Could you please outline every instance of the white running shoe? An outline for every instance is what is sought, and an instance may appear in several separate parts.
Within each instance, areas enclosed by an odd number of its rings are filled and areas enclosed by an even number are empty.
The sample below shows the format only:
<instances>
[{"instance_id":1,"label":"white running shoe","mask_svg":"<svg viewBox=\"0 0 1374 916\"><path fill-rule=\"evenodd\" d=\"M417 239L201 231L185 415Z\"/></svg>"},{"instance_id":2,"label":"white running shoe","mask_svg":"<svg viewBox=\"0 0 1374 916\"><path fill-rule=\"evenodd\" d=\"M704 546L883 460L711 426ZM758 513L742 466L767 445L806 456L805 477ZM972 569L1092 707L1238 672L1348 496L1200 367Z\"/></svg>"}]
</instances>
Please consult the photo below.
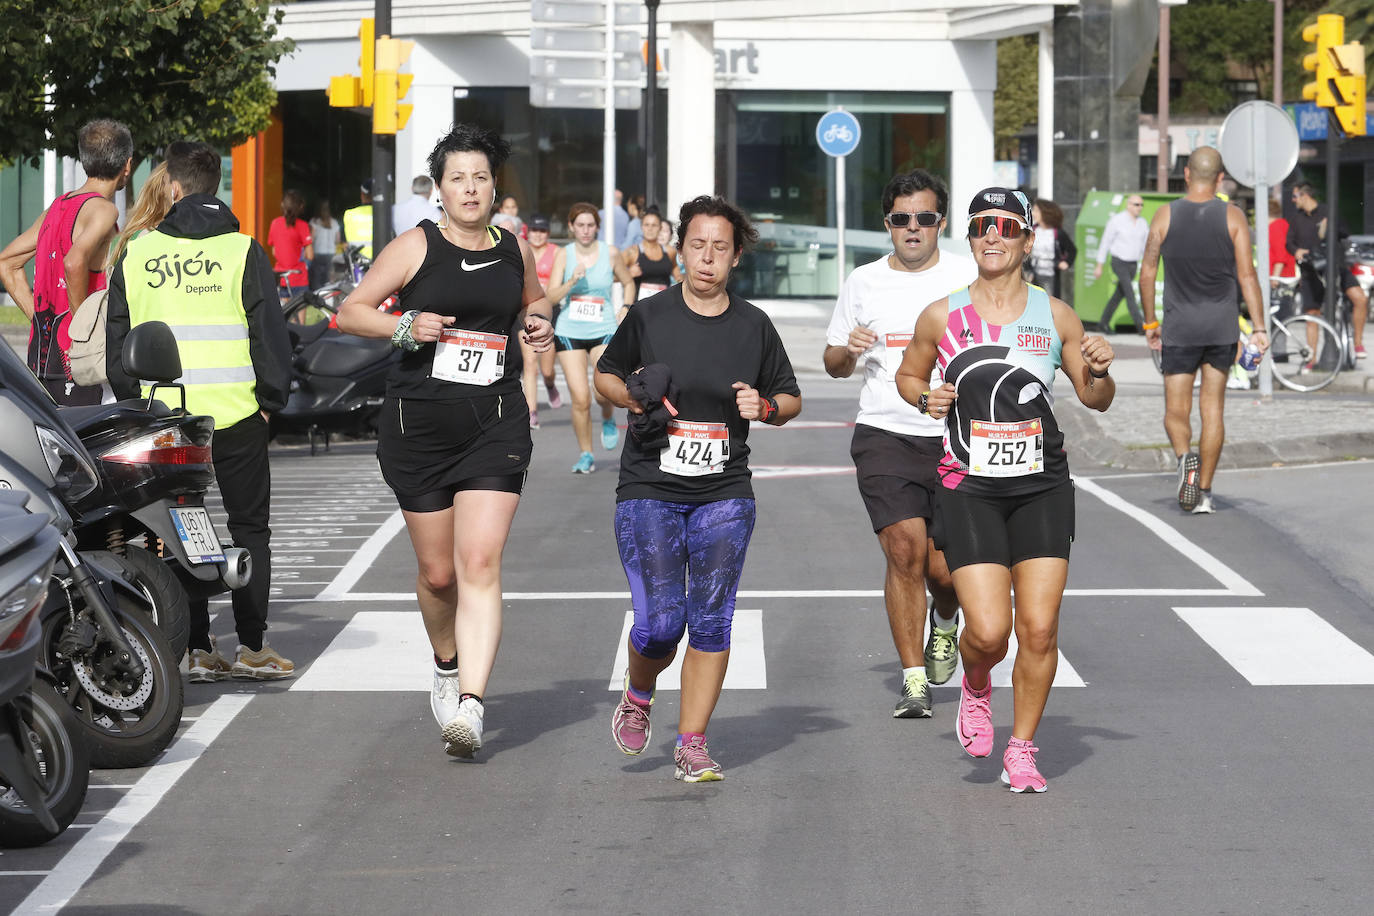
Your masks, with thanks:
<instances>
[{"instance_id":1,"label":"white running shoe","mask_svg":"<svg viewBox=\"0 0 1374 916\"><path fill-rule=\"evenodd\" d=\"M435 667L433 683L431 691L431 707L437 723L442 728L458 716L460 701L460 692L458 670L446 671Z\"/></svg>"},{"instance_id":2,"label":"white running shoe","mask_svg":"<svg viewBox=\"0 0 1374 916\"><path fill-rule=\"evenodd\" d=\"M1213 514L1215 509L1211 492L1200 491L1198 502L1191 511L1191 514Z\"/></svg>"},{"instance_id":3,"label":"white running shoe","mask_svg":"<svg viewBox=\"0 0 1374 916\"><path fill-rule=\"evenodd\" d=\"M445 752L451 756L466 758L472 758L476 750L481 749L484 711L483 705L473 697L468 697L460 702L457 715L443 726L442 733L446 743Z\"/></svg>"}]
</instances>

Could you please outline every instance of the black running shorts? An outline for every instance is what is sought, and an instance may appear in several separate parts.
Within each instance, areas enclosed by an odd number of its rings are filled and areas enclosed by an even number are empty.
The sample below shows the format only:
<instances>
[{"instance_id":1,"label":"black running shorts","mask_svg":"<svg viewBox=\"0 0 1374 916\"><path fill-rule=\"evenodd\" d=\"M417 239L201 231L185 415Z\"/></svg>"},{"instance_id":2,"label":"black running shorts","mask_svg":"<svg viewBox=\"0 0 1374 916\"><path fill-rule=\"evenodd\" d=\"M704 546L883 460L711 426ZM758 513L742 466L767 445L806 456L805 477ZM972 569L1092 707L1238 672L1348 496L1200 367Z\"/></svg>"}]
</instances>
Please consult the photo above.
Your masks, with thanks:
<instances>
[{"instance_id":1,"label":"black running shorts","mask_svg":"<svg viewBox=\"0 0 1374 916\"><path fill-rule=\"evenodd\" d=\"M962 493L958 490L942 489L938 492L936 518L932 533L936 547L942 550L950 570L981 563L994 563L1009 568L1026 559L1049 557L1068 559L1075 529L1074 486L1067 480L1051 489L1027 495L1004 497L987 497Z\"/></svg>"},{"instance_id":2,"label":"black running shorts","mask_svg":"<svg viewBox=\"0 0 1374 916\"><path fill-rule=\"evenodd\" d=\"M1231 365L1236 361L1237 349L1235 342L1230 344L1203 346L1164 346L1162 353L1161 370L1163 375L1180 374L1193 375L1203 363L1210 365L1223 372L1229 372Z\"/></svg>"},{"instance_id":3,"label":"black running shorts","mask_svg":"<svg viewBox=\"0 0 1374 916\"><path fill-rule=\"evenodd\" d=\"M477 489L521 493L532 452L528 407L520 390L504 394L444 401L388 397L380 413L378 428L378 458L384 479L393 490L402 509L418 512L438 511L452 506L455 492Z\"/></svg>"},{"instance_id":4,"label":"black running shorts","mask_svg":"<svg viewBox=\"0 0 1374 916\"><path fill-rule=\"evenodd\" d=\"M928 522L933 518L934 492L939 486L936 471L943 451L941 437L908 435L893 432L864 424L856 424L851 443L851 456L855 463L858 487L875 532L907 519L922 518Z\"/></svg>"}]
</instances>

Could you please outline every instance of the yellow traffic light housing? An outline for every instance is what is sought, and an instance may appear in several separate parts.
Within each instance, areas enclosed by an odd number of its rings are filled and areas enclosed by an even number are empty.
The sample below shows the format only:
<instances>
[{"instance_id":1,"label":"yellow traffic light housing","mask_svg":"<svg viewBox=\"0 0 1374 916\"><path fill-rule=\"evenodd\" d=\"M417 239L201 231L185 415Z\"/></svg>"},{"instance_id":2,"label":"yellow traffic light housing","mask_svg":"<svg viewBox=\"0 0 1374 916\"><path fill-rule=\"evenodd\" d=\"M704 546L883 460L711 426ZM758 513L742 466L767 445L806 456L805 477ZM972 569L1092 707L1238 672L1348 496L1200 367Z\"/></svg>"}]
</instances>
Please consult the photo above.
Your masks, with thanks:
<instances>
[{"instance_id":1,"label":"yellow traffic light housing","mask_svg":"<svg viewBox=\"0 0 1374 916\"><path fill-rule=\"evenodd\" d=\"M1364 136L1367 131L1365 55L1361 43L1348 43L1332 48L1333 68L1332 78L1335 98L1334 112L1346 136Z\"/></svg>"},{"instance_id":2,"label":"yellow traffic light housing","mask_svg":"<svg viewBox=\"0 0 1374 916\"><path fill-rule=\"evenodd\" d=\"M1304 28L1302 35L1303 41L1315 44L1313 52L1306 55L1303 60L1303 68L1314 73L1314 81L1304 84L1302 91L1303 98L1325 108L1334 108L1337 103L1332 91L1331 79L1335 76L1331 49L1343 44L1344 18L1338 15L1325 14L1318 17L1317 22Z\"/></svg>"},{"instance_id":3,"label":"yellow traffic light housing","mask_svg":"<svg viewBox=\"0 0 1374 916\"><path fill-rule=\"evenodd\" d=\"M379 134L395 134L407 124L413 110L413 105L399 102L409 90L414 78L412 74L398 74L399 67L408 60L416 44L412 41L395 39L388 36L384 36L376 41L374 115L373 132Z\"/></svg>"},{"instance_id":4,"label":"yellow traffic light housing","mask_svg":"<svg viewBox=\"0 0 1374 916\"><path fill-rule=\"evenodd\" d=\"M360 21L358 33L360 42L360 64L361 76L355 75L331 76L328 91L329 104L333 107L360 107L372 105L374 89L374 57L375 53L374 30L374 20L366 17Z\"/></svg>"},{"instance_id":5,"label":"yellow traffic light housing","mask_svg":"<svg viewBox=\"0 0 1374 916\"><path fill-rule=\"evenodd\" d=\"M374 69L375 42L374 37L374 26L375 22L373 18L363 18L360 22L360 26L358 34L360 42L360 65L363 106L373 105L375 76Z\"/></svg>"}]
</instances>

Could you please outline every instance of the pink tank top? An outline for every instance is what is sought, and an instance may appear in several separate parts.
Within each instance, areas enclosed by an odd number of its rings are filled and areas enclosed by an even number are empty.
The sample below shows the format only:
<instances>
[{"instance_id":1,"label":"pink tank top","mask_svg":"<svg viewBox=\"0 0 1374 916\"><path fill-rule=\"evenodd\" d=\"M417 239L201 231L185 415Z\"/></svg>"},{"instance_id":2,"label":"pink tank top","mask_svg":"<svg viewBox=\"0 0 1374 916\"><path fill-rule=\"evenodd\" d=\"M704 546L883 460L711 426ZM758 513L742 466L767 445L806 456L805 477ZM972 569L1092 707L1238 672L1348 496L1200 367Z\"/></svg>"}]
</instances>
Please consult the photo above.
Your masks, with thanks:
<instances>
[{"instance_id":1,"label":"pink tank top","mask_svg":"<svg viewBox=\"0 0 1374 916\"><path fill-rule=\"evenodd\" d=\"M550 244L546 246L542 255L537 259L536 266L537 276L542 287L547 290L551 280L554 262L559 247Z\"/></svg>"},{"instance_id":2,"label":"pink tank top","mask_svg":"<svg viewBox=\"0 0 1374 916\"><path fill-rule=\"evenodd\" d=\"M68 353L71 345L70 324L72 318L63 261L73 246L74 226L81 208L88 200L101 196L96 192L62 195L50 206L39 229L35 255L34 308L28 351L28 365L38 378L71 380ZM103 271L90 271L88 281L88 293L106 289L106 276Z\"/></svg>"}]
</instances>

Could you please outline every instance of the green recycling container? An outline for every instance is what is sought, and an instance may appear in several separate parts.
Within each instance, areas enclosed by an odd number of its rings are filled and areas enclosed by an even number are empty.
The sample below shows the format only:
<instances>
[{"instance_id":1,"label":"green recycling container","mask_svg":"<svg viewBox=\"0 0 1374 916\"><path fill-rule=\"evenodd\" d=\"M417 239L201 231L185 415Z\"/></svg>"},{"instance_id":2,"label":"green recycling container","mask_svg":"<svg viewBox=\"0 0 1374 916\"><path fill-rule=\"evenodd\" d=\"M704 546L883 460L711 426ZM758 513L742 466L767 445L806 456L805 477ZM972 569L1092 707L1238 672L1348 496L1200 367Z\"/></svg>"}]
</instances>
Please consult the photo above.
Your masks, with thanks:
<instances>
[{"instance_id":1,"label":"green recycling container","mask_svg":"<svg viewBox=\"0 0 1374 916\"><path fill-rule=\"evenodd\" d=\"M1115 276L1111 270L1109 259L1100 278L1094 277L1098 249L1107 223L1111 217L1125 208L1126 199L1133 193L1138 193L1144 201L1142 217L1149 222L1156 210L1182 195L1156 192L1092 191L1085 196L1074 230L1078 254L1073 270L1075 311L1085 324L1097 323L1115 287ZM1123 301L1109 319L1110 326L1130 326L1133 320ZM1157 317L1162 312L1163 280L1163 263L1162 258L1156 284Z\"/></svg>"}]
</instances>

